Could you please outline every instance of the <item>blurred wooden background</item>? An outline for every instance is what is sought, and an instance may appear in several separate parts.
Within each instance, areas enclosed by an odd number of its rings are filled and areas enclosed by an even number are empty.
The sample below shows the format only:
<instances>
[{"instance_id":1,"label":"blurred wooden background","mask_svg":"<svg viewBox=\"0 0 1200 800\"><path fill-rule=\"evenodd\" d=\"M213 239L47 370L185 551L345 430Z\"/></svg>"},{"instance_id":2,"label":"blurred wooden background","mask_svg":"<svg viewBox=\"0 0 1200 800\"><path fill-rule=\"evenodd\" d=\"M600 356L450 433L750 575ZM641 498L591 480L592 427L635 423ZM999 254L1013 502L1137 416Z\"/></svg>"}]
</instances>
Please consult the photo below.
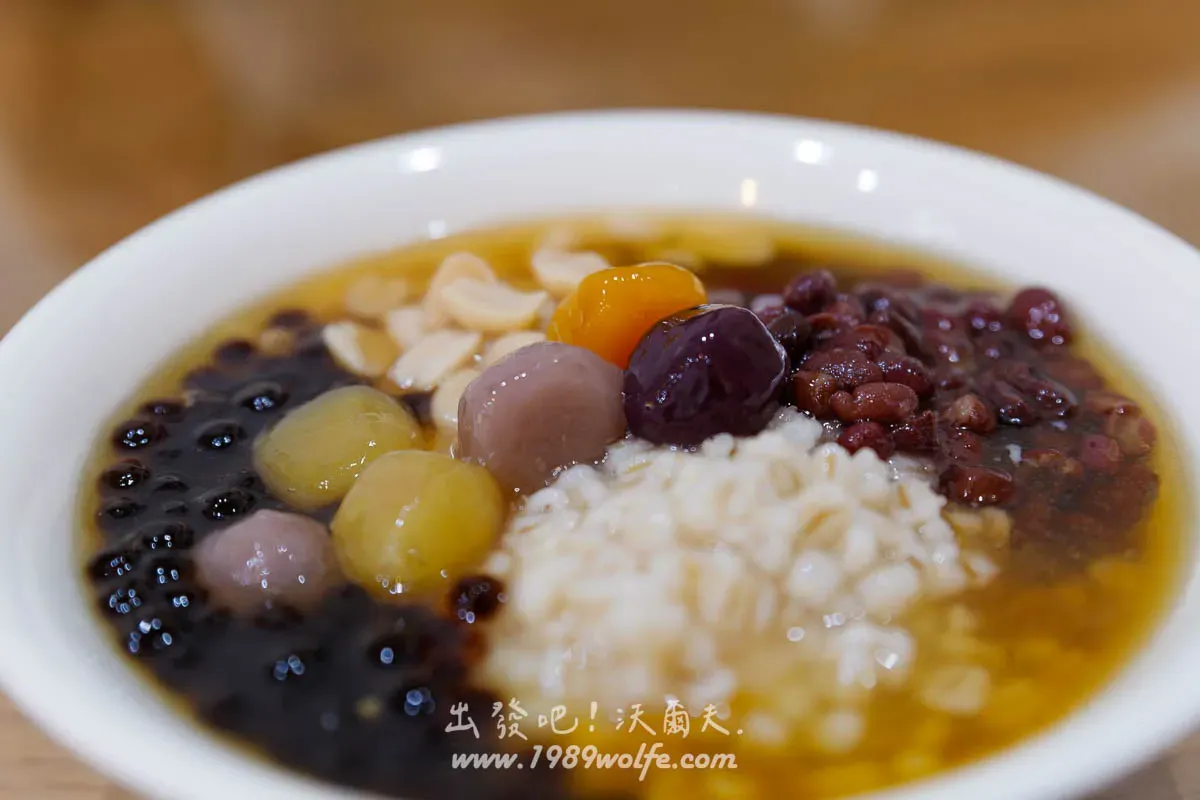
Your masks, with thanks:
<instances>
[{"instance_id":1,"label":"blurred wooden background","mask_svg":"<svg viewBox=\"0 0 1200 800\"><path fill-rule=\"evenodd\" d=\"M0 0L0 334L52 286L101 249L180 204L267 167L341 145L419 127L524 112L619 106L686 106L759 110L823 117L900 130L989 152L1065 178L1124 203L1193 242L1200 243L1200 5L1196 0L790 0L444 0L159 0ZM75 800L128 797L41 737L8 706L0 703L0 797ZM1103 795L1104 800L1200 799L1200 740Z\"/></svg>"}]
</instances>

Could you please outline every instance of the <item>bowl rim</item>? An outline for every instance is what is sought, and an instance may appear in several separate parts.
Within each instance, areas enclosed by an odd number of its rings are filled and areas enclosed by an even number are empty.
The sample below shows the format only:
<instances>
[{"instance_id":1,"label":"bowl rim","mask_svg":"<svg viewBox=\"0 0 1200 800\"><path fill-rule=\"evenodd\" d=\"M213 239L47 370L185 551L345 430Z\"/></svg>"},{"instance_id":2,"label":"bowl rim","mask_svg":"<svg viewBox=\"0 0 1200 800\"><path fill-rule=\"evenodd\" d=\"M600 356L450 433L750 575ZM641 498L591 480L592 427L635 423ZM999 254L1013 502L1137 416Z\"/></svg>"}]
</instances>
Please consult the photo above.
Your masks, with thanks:
<instances>
[{"instance_id":1,"label":"bowl rim","mask_svg":"<svg viewBox=\"0 0 1200 800\"><path fill-rule=\"evenodd\" d=\"M193 216L226 203L248 189L378 150L417 146L435 141L450 148L469 139L518 140L525 134L575 126L590 127L667 124L701 129L732 125L802 127L806 133L817 131L835 140L852 140L904 154L919 151L951 168L958 166L976 171L981 177L1017 179L1027 191L1056 194L1061 200L1107 217L1108 221L1169 249L1200 267L1200 253L1181 238L1116 203L1070 183L993 156L915 136L851 124L786 115L683 109L642 108L562 112L513 116L448 125L379 138L295 160L238 181L173 210L107 248L57 285L27 312L0 341L0 377L36 344L30 338L36 328L84 295L90 287L117 272L131 247L193 224ZM1069 740L1081 739L1079 730L1053 740L1062 722L1080 715L1078 707L1051 728L981 760L870 795L873 800L958 800L963 796L1003 799L988 789L1007 769L1024 768L1028 783L1022 787L1026 800L1048 800L1092 791L1142 765L1200 723L1200 692L1178 692L1189 672L1184 657L1159 670L1165 688L1141 698L1152 703L1136 715L1141 725L1125 731L1129 738L1118 743L1114 737L1090 737L1091 770L1085 772L1078 763L1066 772L1046 768L1053 757L1067 755ZM38 652L12 646L0 649L0 687L30 720L92 767L116 781L146 795L199 800L208 791L174 776L167 787L165 766L143 771L145 764L123 750L116 736L82 735L74 728L71 711L54 702L54 690L39 679ZM289 785L289 797L362 796L333 786ZM1030 748L1040 742L1050 748L1043 756ZM1107 684L1094 692L1091 699L1110 693ZM1200 658L1199 636L1190 653ZM1145 641L1138 654L1155 645ZM199 775L202 765L190 769Z\"/></svg>"}]
</instances>

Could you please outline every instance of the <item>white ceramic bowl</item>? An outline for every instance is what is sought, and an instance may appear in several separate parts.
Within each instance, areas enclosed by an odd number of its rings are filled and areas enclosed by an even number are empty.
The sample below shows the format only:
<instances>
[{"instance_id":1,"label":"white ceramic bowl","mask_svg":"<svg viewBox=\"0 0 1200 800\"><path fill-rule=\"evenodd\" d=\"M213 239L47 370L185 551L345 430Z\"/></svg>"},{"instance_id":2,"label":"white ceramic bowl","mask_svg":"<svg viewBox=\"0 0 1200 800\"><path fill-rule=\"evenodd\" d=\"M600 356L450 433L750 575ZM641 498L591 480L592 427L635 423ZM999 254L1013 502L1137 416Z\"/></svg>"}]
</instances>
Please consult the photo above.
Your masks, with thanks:
<instances>
[{"instance_id":1,"label":"white ceramic bowl","mask_svg":"<svg viewBox=\"0 0 1200 800\"><path fill-rule=\"evenodd\" d=\"M474 124L392 138L324 155L253 178L175 212L108 250L52 292L0 343L0 509L0 561L8 570L0 586L0 681L16 702L41 726L103 772L146 795L173 800L243 797L273 800L350 796L264 764L213 738L167 707L117 653L93 616L81 582L73 511L86 455L108 416L154 366L235 306L348 257L507 219L613 209L748 211L851 231L945 254L1008 279L1052 285L1134 365L1173 418L1183 452L1200 455L1200 341L1192 333L1200 298L1200 259L1191 247L1126 210L1066 185L997 160L909 138L822 122L734 114L624 112L560 115ZM1052 730L984 762L880 795L890 800L1046 800L1079 795L1148 760L1200 721L1200 599L1194 567L1180 601L1154 640L1102 695Z\"/></svg>"}]
</instances>

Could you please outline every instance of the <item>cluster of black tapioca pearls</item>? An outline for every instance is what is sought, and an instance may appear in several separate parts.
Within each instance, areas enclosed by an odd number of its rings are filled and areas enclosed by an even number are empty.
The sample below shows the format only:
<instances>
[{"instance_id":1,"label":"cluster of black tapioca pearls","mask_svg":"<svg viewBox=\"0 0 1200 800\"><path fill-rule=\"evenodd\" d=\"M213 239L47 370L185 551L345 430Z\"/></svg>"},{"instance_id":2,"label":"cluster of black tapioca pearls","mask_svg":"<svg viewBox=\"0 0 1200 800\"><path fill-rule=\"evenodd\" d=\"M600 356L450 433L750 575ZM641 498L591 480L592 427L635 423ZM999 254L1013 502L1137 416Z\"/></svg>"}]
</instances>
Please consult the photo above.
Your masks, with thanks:
<instances>
[{"instance_id":1,"label":"cluster of black tapioca pearls","mask_svg":"<svg viewBox=\"0 0 1200 800\"><path fill-rule=\"evenodd\" d=\"M322 345L315 324L296 312L277 316L272 325L294 336L295 348L283 355L264 355L250 341L234 340L217 347L211 362L186 376L184 397L155 399L140 406L134 416L118 425L109 436L115 459L103 470L98 483L100 502L96 520L106 545L89 565L89 576L101 592L102 608L121 630L128 651L139 656L181 648L180 631L202 614L202 590L194 583L188 549L213 530L260 508L283 508L282 502L268 495L254 470L251 449L252 439L288 409L353 379L338 368Z\"/></svg>"},{"instance_id":2,"label":"cluster of black tapioca pearls","mask_svg":"<svg viewBox=\"0 0 1200 800\"><path fill-rule=\"evenodd\" d=\"M284 355L266 355L248 341L230 341L217 348L210 364L188 375L184 397L150 401L111 432L113 459L100 475L97 524L105 543L86 569L103 615L116 629L123 648L148 664L164 683L188 699L203 719L242 738L283 763L334 782L407 797L513 798L566 796L553 773L451 769L452 752L486 751L498 747L487 717L493 698L468 686L467 672L479 649L467 623L494 612L501 590L497 583L472 578L455 591L449 616L415 605L379 604L359 587L345 586L302 613L282 606L245 618L210 604L191 567L190 548L214 531L259 509L284 509L284 504L265 490L253 467L252 440L285 412L329 390L357 380L338 368L321 341L318 327L301 313L277 315L270 327L288 332L296 344ZM478 718L479 736L445 733L451 706L465 701ZM313 514L328 523L333 508Z\"/></svg>"}]
</instances>

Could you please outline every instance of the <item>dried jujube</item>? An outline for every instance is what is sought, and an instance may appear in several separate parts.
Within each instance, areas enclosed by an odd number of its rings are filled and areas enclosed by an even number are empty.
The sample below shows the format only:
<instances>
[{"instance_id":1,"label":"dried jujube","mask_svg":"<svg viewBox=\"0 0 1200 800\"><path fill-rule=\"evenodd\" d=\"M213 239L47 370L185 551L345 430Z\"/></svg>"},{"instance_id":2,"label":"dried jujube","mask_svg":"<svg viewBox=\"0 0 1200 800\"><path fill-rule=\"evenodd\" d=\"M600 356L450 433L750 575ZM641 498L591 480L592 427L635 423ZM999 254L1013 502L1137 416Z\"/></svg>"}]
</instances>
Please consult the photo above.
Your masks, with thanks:
<instances>
[{"instance_id":1,"label":"dried jujube","mask_svg":"<svg viewBox=\"0 0 1200 800\"><path fill-rule=\"evenodd\" d=\"M668 317L651 328L633 353L624 381L625 412L631 433L654 443L693 446L716 434L753 435L763 430L776 410L789 367L789 356L756 314L748 309L734 306L707 305Z\"/></svg>"}]
</instances>

